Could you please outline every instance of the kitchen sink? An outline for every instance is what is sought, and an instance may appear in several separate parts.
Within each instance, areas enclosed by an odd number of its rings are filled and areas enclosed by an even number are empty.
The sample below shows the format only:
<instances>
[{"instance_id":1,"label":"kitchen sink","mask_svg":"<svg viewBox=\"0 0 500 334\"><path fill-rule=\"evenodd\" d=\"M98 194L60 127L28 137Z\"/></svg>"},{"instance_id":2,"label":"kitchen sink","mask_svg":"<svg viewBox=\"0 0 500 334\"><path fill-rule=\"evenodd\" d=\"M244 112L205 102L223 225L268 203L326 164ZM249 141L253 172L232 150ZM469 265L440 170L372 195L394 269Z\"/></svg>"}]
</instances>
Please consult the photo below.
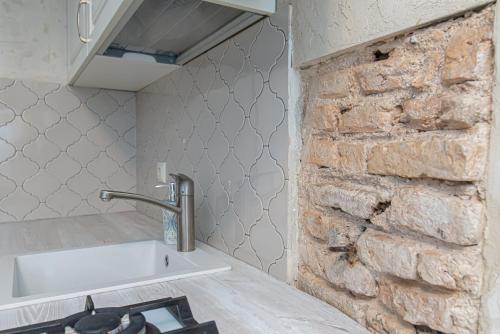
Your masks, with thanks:
<instances>
[{"instance_id":1,"label":"kitchen sink","mask_svg":"<svg viewBox=\"0 0 500 334\"><path fill-rule=\"evenodd\" d=\"M167 245L162 242L154 240L68 250L56 251L0 258L0 309L20 306L40 302L67 298L109 291L222 271L230 270L230 266L221 261L217 256L199 248L192 252L180 253L176 251L175 245Z\"/></svg>"}]
</instances>

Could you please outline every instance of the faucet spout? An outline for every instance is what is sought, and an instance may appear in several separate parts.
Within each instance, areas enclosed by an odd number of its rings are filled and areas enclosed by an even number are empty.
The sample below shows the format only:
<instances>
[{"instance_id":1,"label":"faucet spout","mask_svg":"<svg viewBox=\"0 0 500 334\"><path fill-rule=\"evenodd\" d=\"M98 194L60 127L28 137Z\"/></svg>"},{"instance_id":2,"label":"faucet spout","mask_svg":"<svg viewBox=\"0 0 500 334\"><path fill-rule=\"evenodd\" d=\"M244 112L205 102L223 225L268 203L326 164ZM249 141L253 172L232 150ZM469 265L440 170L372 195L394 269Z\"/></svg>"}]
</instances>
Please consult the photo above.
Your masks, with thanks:
<instances>
[{"instance_id":1,"label":"faucet spout","mask_svg":"<svg viewBox=\"0 0 500 334\"><path fill-rule=\"evenodd\" d=\"M170 211L176 213L177 229L177 250L180 252L189 252L195 250L195 225L194 202L194 181L184 174L170 174L175 180L177 194L176 205L169 204L148 196L132 193L109 190L101 190L99 197L103 201L110 201L113 199L120 199L140 201L154 205Z\"/></svg>"},{"instance_id":2,"label":"faucet spout","mask_svg":"<svg viewBox=\"0 0 500 334\"><path fill-rule=\"evenodd\" d=\"M148 196L132 193L124 192L109 190L101 190L100 195L100 199L107 202L113 199L119 199L132 200L144 202L154 205L173 212L177 214L181 214L183 210L179 207L165 203Z\"/></svg>"}]
</instances>

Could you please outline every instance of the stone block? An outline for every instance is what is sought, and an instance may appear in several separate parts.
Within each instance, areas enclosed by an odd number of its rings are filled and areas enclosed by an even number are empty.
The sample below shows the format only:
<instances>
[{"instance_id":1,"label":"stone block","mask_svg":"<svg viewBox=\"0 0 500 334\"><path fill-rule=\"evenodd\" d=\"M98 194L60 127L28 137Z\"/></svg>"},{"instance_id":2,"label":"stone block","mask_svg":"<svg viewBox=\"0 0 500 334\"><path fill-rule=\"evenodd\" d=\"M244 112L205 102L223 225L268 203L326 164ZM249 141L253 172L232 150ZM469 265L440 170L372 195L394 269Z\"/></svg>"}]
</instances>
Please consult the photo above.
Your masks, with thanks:
<instances>
[{"instance_id":1,"label":"stone block","mask_svg":"<svg viewBox=\"0 0 500 334\"><path fill-rule=\"evenodd\" d=\"M362 92L366 95L389 92L398 89L404 88L406 84L398 66L394 66L394 64L390 59L388 60L369 64L361 65L356 71L356 76L359 82Z\"/></svg>"},{"instance_id":2,"label":"stone block","mask_svg":"<svg viewBox=\"0 0 500 334\"><path fill-rule=\"evenodd\" d=\"M477 334L479 306L479 302L462 293L457 293L437 291L402 281L397 281L382 277L379 281L380 294L379 292L380 299L384 305L397 314L404 320L415 325L424 325L436 330L446 333L463 334Z\"/></svg>"},{"instance_id":3,"label":"stone block","mask_svg":"<svg viewBox=\"0 0 500 334\"><path fill-rule=\"evenodd\" d=\"M395 194L388 209L379 217L371 222L386 228L390 227L407 229L448 242L466 246L478 244L482 237L484 221L484 206L480 201L473 199L468 200L434 191L420 186L409 186L398 189Z\"/></svg>"},{"instance_id":4,"label":"stone block","mask_svg":"<svg viewBox=\"0 0 500 334\"><path fill-rule=\"evenodd\" d=\"M337 208L354 216L366 219L370 218L378 206L383 200L380 195L375 189L371 189L347 182L336 182L335 184L331 184L318 186L313 186L311 190L311 198L314 203L321 206Z\"/></svg>"},{"instance_id":5,"label":"stone block","mask_svg":"<svg viewBox=\"0 0 500 334\"><path fill-rule=\"evenodd\" d=\"M369 229L358 239L356 246L358 258L369 267L376 271L393 275L402 278L416 280L417 278L418 253L422 247L418 243L412 240Z\"/></svg>"},{"instance_id":6,"label":"stone block","mask_svg":"<svg viewBox=\"0 0 500 334\"><path fill-rule=\"evenodd\" d=\"M385 334L416 334L416 330L415 327L408 323L403 321L396 316L388 313L377 308L374 307L367 310L366 319L368 329L376 333Z\"/></svg>"},{"instance_id":7,"label":"stone block","mask_svg":"<svg viewBox=\"0 0 500 334\"><path fill-rule=\"evenodd\" d=\"M354 219L345 218L346 214L336 214L330 218L329 216L331 222L330 227L328 234L328 245L331 249L335 251L337 250L344 251L352 248L357 241L359 237L363 232L365 228L360 224L361 222Z\"/></svg>"},{"instance_id":8,"label":"stone block","mask_svg":"<svg viewBox=\"0 0 500 334\"><path fill-rule=\"evenodd\" d=\"M469 248L463 251L426 250L419 254L417 270L420 278L430 284L454 290L463 290L469 292L475 296L479 296L481 290L481 286L483 273L483 261L479 248Z\"/></svg>"},{"instance_id":9,"label":"stone block","mask_svg":"<svg viewBox=\"0 0 500 334\"><path fill-rule=\"evenodd\" d=\"M445 63L443 67L442 78L443 82L448 85L460 83L467 81L476 79L475 71L477 60L478 47L480 40L480 34L477 29L472 29L469 27L463 27L456 31L450 40L446 52Z\"/></svg>"},{"instance_id":10,"label":"stone block","mask_svg":"<svg viewBox=\"0 0 500 334\"><path fill-rule=\"evenodd\" d=\"M395 113L395 110L385 109L375 103L367 103L352 107L352 109L345 111L338 116L338 131L341 133L364 133L383 132L387 132L391 129Z\"/></svg>"},{"instance_id":11,"label":"stone block","mask_svg":"<svg viewBox=\"0 0 500 334\"><path fill-rule=\"evenodd\" d=\"M329 131L336 131L338 126L338 117L340 114L340 108L333 104L314 104L310 110L306 114L305 125L313 128L318 130Z\"/></svg>"},{"instance_id":12,"label":"stone block","mask_svg":"<svg viewBox=\"0 0 500 334\"><path fill-rule=\"evenodd\" d=\"M321 166L333 168L337 167L338 163L338 153L337 146L332 138L328 137L324 137L312 136L305 145L304 149L306 157L306 162Z\"/></svg>"},{"instance_id":13,"label":"stone block","mask_svg":"<svg viewBox=\"0 0 500 334\"><path fill-rule=\"evenodd\" d=\"M385 175L393 175L410 178L420 178L424 177L458 181L478 181L484 178L487 159L488 141L487 131L479 131L477 135L473 134L456 137L426 136L393 142L382 142L373 146L368 155L368 172L372 174Z\"/></svg>"},{"instance_id":14,"label":"stone block","mask_svg":"<svg viewBox=\"0 0 500 334\"><path fill-rule=\"evenodd\" d=\"M350 80L349 76L347 72L335 72L331 73L326 73L319 76L319 81L318 94L320 98L324 99L328 99L343 98L349 96L349 84Z\"/></svg>"},{"instance_id":15,"label":"stone block","mask_svg":"<svg viewBox=\"0 0 500 334\"><path fill-rule=\"evenodd\" d=\"M434 96L426 98L420 98L408 100L403 103L403 114L399 121L406 123L408 127L420 130L430 130L447 129L454 130L467 129L472 127L482 118L486 118L489 113L491 103L488 98L482 96L464 92L449 92L440 97Z\"/></svg>"},{"instance_id":16,"label":"stone block","mask_svg":"<svg viewBox=\"0 0 500 334\"><path fill-rule=\"evenodd\" d=\"M363 264L358 261L351 263L345 259L339 258L334 262L326 264L325 269L326 276L329 282L340 288L350 290L353 294L368 297L375 297L378 292L377 282L371 273Z\"/></svg>"},{"instance_id":17,"label":"stone block","mask_svg":"<svg viewBox=\"0 0 500 334\"><path fill-rule=\"evenodd\" d=\"M329 231L330 227L327 221L322 217L322 213L316 210L307 210L303 215L302 222L308 233L315 238L325 242L329 240Z\"/></svg>"},{"instance_id":18,"label":"stone block","mask_svg":"<svg viewBox=\"0 0 500 334\"><path fill-rule=\"evenodd\" d=\"M363 299L357 299L353 297L353 295L347 292L334 289L327 281L310 272L307 268L301 267L298 274L297 287L307 293L328 303L347 315L362 325L366 327L366 313L371 303Z\"/></svg>"}]
</instances>

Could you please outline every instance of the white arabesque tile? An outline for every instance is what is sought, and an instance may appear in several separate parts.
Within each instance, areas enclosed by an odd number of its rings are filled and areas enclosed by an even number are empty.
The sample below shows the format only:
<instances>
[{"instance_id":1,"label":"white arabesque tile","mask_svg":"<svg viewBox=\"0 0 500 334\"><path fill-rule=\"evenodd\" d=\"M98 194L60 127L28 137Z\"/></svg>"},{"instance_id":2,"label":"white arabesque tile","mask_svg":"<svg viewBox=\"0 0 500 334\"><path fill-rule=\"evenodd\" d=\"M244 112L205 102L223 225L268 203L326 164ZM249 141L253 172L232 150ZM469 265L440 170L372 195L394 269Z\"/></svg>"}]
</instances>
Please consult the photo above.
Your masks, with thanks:
<instances>
[{"instance_id":1,"label":"white arabesque tile","mask_svg":"<svg viewBox=\"0 0 500 334\"><path fill-rule=\"evenodd\" d=\"M76 142L80 137L80 132L67 121L62 119L59 123L50 128L46 132L46 137L55 144L62 150L64 150L70 145Z\"/></svg>"},{"instance_id":2,"label":"white arabesque tile","mask_svg":"<svg viewBox=\"0 0 500 334\"><path fill-rule=\"evenodd\" d=\"M16 81L13 85L0 92L0 102L10 107L17 115L21 115L27 108L36 104L38 100L38 96L29 89L23 85L21 81Z\"/></svg>"},{"instance_id":3,"label":"white arabesque tile","mask_svg":"<svg viewBox=\"0 0 500 334\"><path fill-rule=\"evenodd\" d=\"M66 116L70 111L74 110L79 107L81 103L80 99L71 92L65 87L61 87L60 89L47 95L45 99L46 104L58 112L62 116Z\"/></svg>"},{"instance_id":4,"label":"white arabesque tile","mask_svg":"<svg viewBox=\"0 0 500 334\"><path fill-rule=\"evenodd\" d=\"M248 118L246 118L245 123L243 127L235 138L234 147L235 156L241 164L245 170L245 174L248 175L251 167L257 162L262 153L263 147L263 143L261 137L257 134L256 130L252 127Z\"/></svg>"},{"instance_id":5,"label":"white arabesque tile","mask_svg":"<svg viewBox=\"0 0 500 334\"><path fill-rule=\"evenodd\" d=\"M263 217L254 224L250 230L250 242L257 255L261 261L264 270L268 271L272 263L283 257L285 248L285 243L283 238L272 223L270 221L267 211L264 211Z\"/></svg>"},{"instance_id":6,"label":"white arabesque tile","mask_svg":"<svg viewBox=\"0 0 500 334\"><path fill-rule=\"evenodd\" d=\"M256 103L252 105L250 112L250 120L252 125L261 136L265 144L269 144L269 140L271 135L283 121L285 117L285 107L283 103L270 89L268 84L266 83L263 90ZM272 110L272 112L268 111Z\"/></svg>"},{"instance_id":7,"label":"white arabesque tile","mask_svg":"<svg viewBox=\"0 0 500 334\"><path fill-rule=\"evenodd\" d=\"M102 182L106 182L107 178L116 172L119 168L118 164L105 153L101 151L101 154L94 160L88 164L87 168L90 173L99 178Z\"/></svg>"},{"instance_id":8,"label":"white arabesque tile","mask_svg":"<svg viewBox=\"0 0 500 334\"><path fill-rule=\"evenodd\" d=\"M82 136L77 142L71 145L67 148L67 152L70 157L81 164L81 166L85 166L97 157L101 151L101 147L96 145L87 138L87 136Z\"/></svg>"},{"instance_id":9,"label":"white arabesque tile","mask_svg":"<svg viewBox=\"0 0 500 334\"><path fill-rule=\"evenodd\" d=\"M110 210L135 209L130 204L104 206L97 210L98 204L92 205L86 199L92 195L94 200L98 200L96 191L103 188L108 188L107 179L101 180L87 171L86 166L100 157L101 153L107 151L114 159L111 164L116 164L117 160L124 166L117 166L109 175L115 176L113 185L135 189L135 149L136 143L135 122L135 93L64 86L57 84L41 82L24 82L0 79L0 94L3 98L0 102L0 203L4 203L0 210L0 221L28 219L37 219L103 212ZM95 108L97 112L87 107L87 102ZM52 208L45 204L49 197Z\"/></svg>"},{"instance_id":10,"label":"white arabesque tile","mask_svg":"<svg viewBox=\"0 0 500 334\"><path fill-rule=\"evenodd\" d=\"M117 110L119 106L117 102L109 95L103 89L99 93L89 98L86 103L87 107L93 111L98 114L101 119L104 120L112 113Z\"/></svg>"},{"instance_id":11,"label":"white arabesque tile","mask_svg":"<svg viewBox=\"0 0 500 334\"><path fill-rule=\"evenodd\" d=\"M84 168L76 175L71 178L67 183L68 188L82 197L80 198L85 198L91 193L102 188L102 184L99 179L94 176L95 175L90 174L86 168Z\"/></svg>"},{"instance_id":12,"label":"white arabesque tile","mask_svg":"<svg viewBox=\"0 0 500 334\"><path fill-rule=\"evenodd\" d=\"M75 128L79 130L81 134L85 135L89 130L97 126L100 122L99 116L94 112L88 108L84 105L81 106L67 114L67 119L70 124Z\"/></svg>"},{"instance_id":13,"label":"white arabesque tile","mask_svg":"<svg viewBox=\"0 0 500 334\"><path fill-rule=\"evenodd\" d=\"M57 190L61 186L61 182L56 178L50 174L47 170L40 170L37 174L29 178L24 182L23 187L25 190L38 198L44 200L51 194Z\"/></svg>"},{"instance_id":14,"label":"white arabesque tile","mask_svg":"<svg viewBox=\"0 0 500 334\"><path fill-rule=\"evenodd\" d=\"M5 141L1 139L0 140L0 162L6 161L8 159L14 155L16 151L15 147Z\"/></svg>"},{"instance_id":15,"label":"white arabesque tile","mask_svg":"<svg viewBox=\"0 0 500 334\"><path fill-rule=\"evenodd\" d=\"M38 135L38 131L33 127L27 123L22 120L21 116L16 116L14 120L1 127L0 128L0 138L9 143L13 145L17 150L21 150L27 144L36 139Z\"/></svg>"},{"instance_id":16,"label":"white arabesque tile","mask_svg":"<svg viewBox=\"0 0 500 334\"><path fill-rule=\"evenodd\" d=\"M60 121L60 115L53 109L47 106L41 99L37 104L25 110L22 115L23 120L29 123L36 128L37 128L40 133L42 133L48 128Z\"/></svg>"},{"instance_id":17,"label":"white arabesque tile","mask_svg":"<svg viewBox=\"0 0 500 334\"><path fill-rule=\"evenodd\" d=\"M71 158L69 157L67 153L63 152L59 156L48 163L46 168L49 173L53 176L57 178L61 183L65 183L71 177L75 175L82 169L81 165Z\"/></svg>"},{"instance_id":18,"label":"white arabesque tile","mask_svg":"<svg viewBox=\"0 0 500 334\"><path fill-rule=\"evenodd\" d=\"M34 175L39 169L38 165L27 158L20 152L18 151L13 157L4 162L0 166L0 174L5 176L14 181L19 185L23 183L26 179Z\"/></svg>"},{"instance_id":19,"label":"white arabesque tile","mask_svg":"<svg viewBox=\"0 0 500 334\"><path fill-rule=\"evenodd\" d=\"M39 206L39 201L37 198L26 192L20 187L17 187L17 189L6 197L0 201L0 209L8 214L18 220L22 220L29 213Z\"/></svg>"},{"instance_id":20,"label":"white arabesque tile","mask_svg":"<svg viewBox=\"0 0 500 334\"><path fill-rule=\"evenodd\" d=\"M16 115L14 111L8 106L5 104L0 102L0 126L2 126L10 122L14 119Z\"/></svg>"},{"instance_id":21,"label":"white arabesque tile","mask_svg":"<svg viewBox=\"0 0 500 334\"><path fill-rule=\"evenodd\" d=\"M288 10L286 5L278 18L266 18L141 91L137 96L137 158L138 192L161 198L166 194L155 191L153 187L156 182L156 162L166 161L168 170L194 175L197 238L281 279L285 279L287 270L286 243L288 233L287 220L287 201L288 129L286 119L288 95L288 55L286 38ZM137 209L160 220L160 211L140 204Z\"/></svg>"},{"instance_id":22,"label":"white arabesque tile","mask_svg":"<svg viewBox=\"0 0 500 334\"><path fill-rule=\"evenodd\" d=\"M285 180L283 170L279 167L274 159L270 155L268 147L265 147L263 151L262 155L255 165L252 166L250 170L250 182L252 186L256 191L257 194L262 201L265 209L269 208L270 200L283 190Z\"/></svg>"},{"instance_id":23,"label":"white arabesque tile","mask_svg":"<svg viewBox=\"0 0 500 334\"><path fill-rule=\"evenodd\" d=\"M70 190L67 186L62 186L59 190L47 198L46 205L53 210L59 213L63 216L67 216L69 212L76 208L81 202L81 197L74 192Z\"/></svg>"}]
</instances>

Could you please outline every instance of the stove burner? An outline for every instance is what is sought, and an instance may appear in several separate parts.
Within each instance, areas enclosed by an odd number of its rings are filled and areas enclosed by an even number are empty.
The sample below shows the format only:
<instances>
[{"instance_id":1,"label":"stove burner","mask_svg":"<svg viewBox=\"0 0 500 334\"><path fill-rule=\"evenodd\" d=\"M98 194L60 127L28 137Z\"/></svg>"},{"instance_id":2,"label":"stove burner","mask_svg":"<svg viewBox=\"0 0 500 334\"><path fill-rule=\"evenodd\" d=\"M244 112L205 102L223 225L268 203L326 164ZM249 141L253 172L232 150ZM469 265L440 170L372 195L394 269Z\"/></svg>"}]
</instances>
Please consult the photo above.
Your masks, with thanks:
<instances>
[{"instance_id":1,"label":"stove burner","mask_svg":"<svg viewBox=\"0 0 500 334\"><path fill-rule=\"evenodd\" d=\"M96 314L92 314L84 317L77 321L74 327L75 331L80 334L103 334L101 333L115 334L119 333L122 329L122 323L121 319L117 314L111 313L100 313Z\"/></svg>"},{"instance_id":2,"label":"stove burner","mask_svg":"<svg viewBox=\"0 0 500 334\"><path fill-rule=\"evenodd\" d=\"M89 295L86 302L85 310L62 319L47 322L8 330L0 330L0 334L118 334L165 334L169 333L184 334L217 334L218 332L215 322L198 323L193 317L189 304L186 297L160 299L122 307L113 307L94 309L94 303ZM175 319L176 325L171 324L171 319Z\"/></svg>"}]
</instances>

